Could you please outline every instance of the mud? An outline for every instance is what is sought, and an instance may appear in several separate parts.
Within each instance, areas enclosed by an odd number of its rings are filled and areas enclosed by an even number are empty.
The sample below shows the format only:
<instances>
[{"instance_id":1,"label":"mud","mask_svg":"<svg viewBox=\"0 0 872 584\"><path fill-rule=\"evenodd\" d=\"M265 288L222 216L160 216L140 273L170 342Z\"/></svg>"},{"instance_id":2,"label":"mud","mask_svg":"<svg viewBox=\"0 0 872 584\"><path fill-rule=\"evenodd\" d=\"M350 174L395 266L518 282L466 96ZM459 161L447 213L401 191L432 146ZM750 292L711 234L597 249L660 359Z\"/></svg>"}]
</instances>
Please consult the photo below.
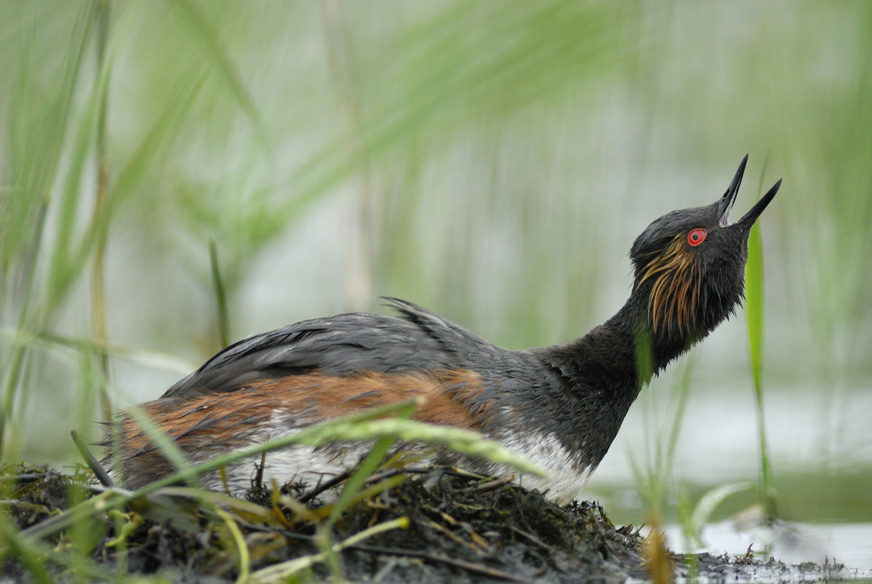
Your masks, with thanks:
<instances>
[{"instance_id":1,"label":"mud","mask_svg":"<svg viewBox=\"0 0 872 584\"><path fill-rule=\"evenodd\" d=\"M341 577L353 582L405 583L409 582L458 583L523 582L549 583L643 581L656 575L658 583L674 579L704 582L799 582L843 577L838 566L788 566L775 561L761 562L751 558L716 557L707 554L679 556L659 547L655 538L644 539L635 525L615 527L599 504L583 501L560 507L545 500L541 494L498 481L443 473L436 480L432 474L403 476L397 485L362 500L345 511L329 531L331 543L339 543L371 527L399 518L408 518L408 527L376 534L341 550L333 562L318 562L296 575L302 581L323 581ZM254 521L232 510L239 536L244 537L249 558L242 560L226 522L218 519L214 510L188 502L179 512L155 513L155 500L146 508L136 503L114 513L98 513L88 521L86 537L74 527L47 538L54 551L75 548L88 555L91 579L113 581L118 574L159 575L173 582L200 583L235 582L243 569L257 578L259 569L295 558L312 556L325 548L316 544L319 528L323 534L327 514L317 500L306 503L314 516L277 504L269 491L260 488L249 493L249 500L265 507L271 519ZM68 509L71 501L90 496L91 481L81 472L72 477L47 469L20 466L2 470L2 512L18 530L38 525ZM36 582L19 553L8 545L0 558L0 582ZM81 581L83 572L60 561L42 562L53 581Z\"/></svg>"}]
</instances>

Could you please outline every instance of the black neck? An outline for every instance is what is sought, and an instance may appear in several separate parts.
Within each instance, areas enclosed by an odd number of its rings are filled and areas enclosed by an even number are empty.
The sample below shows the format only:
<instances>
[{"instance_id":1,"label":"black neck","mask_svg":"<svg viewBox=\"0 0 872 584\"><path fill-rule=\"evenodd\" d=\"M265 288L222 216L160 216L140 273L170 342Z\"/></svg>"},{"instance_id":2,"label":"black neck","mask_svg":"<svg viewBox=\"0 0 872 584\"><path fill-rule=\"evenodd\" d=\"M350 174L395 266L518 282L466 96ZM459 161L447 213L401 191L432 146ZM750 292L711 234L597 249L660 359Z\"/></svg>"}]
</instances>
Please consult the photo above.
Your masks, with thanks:
<instances>
[{"instance_id":1,"label":"black neck","mask_svg":"<svg viewBox=\"0 0 872 584\"><path fill-rule=\"evenodd\" d=\"M650 334L647 324L647 305L633 295L615 316L582 337L564 345L548 347L536 351L538 357L561 376L563 390L553 397L549 412L542 412L542 423L554 429L563 440L583 455L585 464L597 465L607 451L632 403L643 385L692 344L689 339Z\"/></svg>"},{"instance_id":2,"label":"black neck","mask_svg":"<svg viewBox=\"0 0 872 584\"><path fill-rule=\"evenodd\" d=\"M637 394L640 387L649 381L652 375L659 373L671 362L687 350L696 340L678 331L666 331L654 334L647 323L647 303L634 294L617 313L603 324L593 329L585 335L567 344L547 348L548 361L562 371L566 377L576 379L586 386L609 386L625 393Z\"/></svg>"}]
</instances>

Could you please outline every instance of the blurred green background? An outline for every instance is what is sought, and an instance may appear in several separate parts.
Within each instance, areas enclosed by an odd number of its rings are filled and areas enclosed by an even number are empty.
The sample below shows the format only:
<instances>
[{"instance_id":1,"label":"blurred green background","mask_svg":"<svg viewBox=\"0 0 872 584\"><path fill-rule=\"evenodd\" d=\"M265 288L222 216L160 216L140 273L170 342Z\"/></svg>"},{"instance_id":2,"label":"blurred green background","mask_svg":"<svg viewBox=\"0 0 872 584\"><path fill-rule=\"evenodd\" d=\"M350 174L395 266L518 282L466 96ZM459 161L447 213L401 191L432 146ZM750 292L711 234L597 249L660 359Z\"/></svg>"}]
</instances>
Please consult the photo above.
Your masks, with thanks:
<instances>
[{"instance_id":1,"label":"blurred green background","mask_svg":"<svg viewBox=\"0 0 872 584\"><path fill-rule=\"evenodd\" d=\"M872 2L586 2L422 1L408 2L32 1L0 3L0 250L2 458L65 463L75 459L68 433L73 426L98 440L106 387L113 408L154 398L222 346L209 243L213 244L226 292L230 340L302 319L348 310L381 310L377 295L401 296L432 308L496 343L513 348L564 342L606 319L623 304L632 281L627 253L635 236L654 218L675 208L709 204L722 194L745 152L751 155L736 217L780 176L785 184L762 218L766 289L766 419L782 513L792 518L823 521L872 521L872 441L868 429L872 400L872 229ZM742 312L645 390L586 495L608 500L619 518L638 521L646 490L638 469L652 469L694 496L714 485L757 478L759 459L744 316ZM676 436L674 452L662 457L664 434Z\"/></svg>"}]
</instances>

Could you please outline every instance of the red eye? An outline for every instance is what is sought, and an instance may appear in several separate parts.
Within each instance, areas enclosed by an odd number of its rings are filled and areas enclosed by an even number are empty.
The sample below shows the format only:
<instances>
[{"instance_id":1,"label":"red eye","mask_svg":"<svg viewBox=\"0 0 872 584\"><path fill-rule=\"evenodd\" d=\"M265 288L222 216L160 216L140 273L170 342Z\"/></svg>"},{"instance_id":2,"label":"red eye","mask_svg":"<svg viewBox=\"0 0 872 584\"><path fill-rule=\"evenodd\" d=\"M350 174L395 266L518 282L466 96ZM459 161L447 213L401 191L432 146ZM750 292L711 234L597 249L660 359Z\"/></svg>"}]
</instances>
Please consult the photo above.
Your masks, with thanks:
<instances>
[{"instance_id":1,"label":"red eye","mask_svg":"<svg viewBox=\"0 0 872 584\"><path fill-rule=\"evenodd\" d=\"M706 239L707 231L704 229L698 228L690 231L687 236L687 240L690 245L695 247L702 243Z\"/></svg>"}]
</instances>

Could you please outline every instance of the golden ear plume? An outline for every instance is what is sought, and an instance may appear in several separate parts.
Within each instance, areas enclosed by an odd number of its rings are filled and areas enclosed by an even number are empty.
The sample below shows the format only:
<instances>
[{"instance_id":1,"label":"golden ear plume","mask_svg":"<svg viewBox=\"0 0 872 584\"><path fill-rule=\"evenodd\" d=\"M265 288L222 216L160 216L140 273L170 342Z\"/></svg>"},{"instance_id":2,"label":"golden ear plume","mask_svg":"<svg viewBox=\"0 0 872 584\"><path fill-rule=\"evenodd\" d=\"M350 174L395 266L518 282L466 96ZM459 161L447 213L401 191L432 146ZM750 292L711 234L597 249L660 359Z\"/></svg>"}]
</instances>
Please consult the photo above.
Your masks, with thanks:
<instances>
[{"instance_id":1,"label":"golden ear plume","mask_svg":"<svg viewBox=\"0 0 872 584\"><path fill-rule=\"evenodd\" d=\"M687 247L682 233L674 238L665 251L646 266L638 286L651 278L653 284L649 299L648 314L653 333L665 327L670 334L674 325L688 333L691 329L691 320L699 300L700 290L700 280L698 266L692 254Z\"/></svg>"}]
</instances>

